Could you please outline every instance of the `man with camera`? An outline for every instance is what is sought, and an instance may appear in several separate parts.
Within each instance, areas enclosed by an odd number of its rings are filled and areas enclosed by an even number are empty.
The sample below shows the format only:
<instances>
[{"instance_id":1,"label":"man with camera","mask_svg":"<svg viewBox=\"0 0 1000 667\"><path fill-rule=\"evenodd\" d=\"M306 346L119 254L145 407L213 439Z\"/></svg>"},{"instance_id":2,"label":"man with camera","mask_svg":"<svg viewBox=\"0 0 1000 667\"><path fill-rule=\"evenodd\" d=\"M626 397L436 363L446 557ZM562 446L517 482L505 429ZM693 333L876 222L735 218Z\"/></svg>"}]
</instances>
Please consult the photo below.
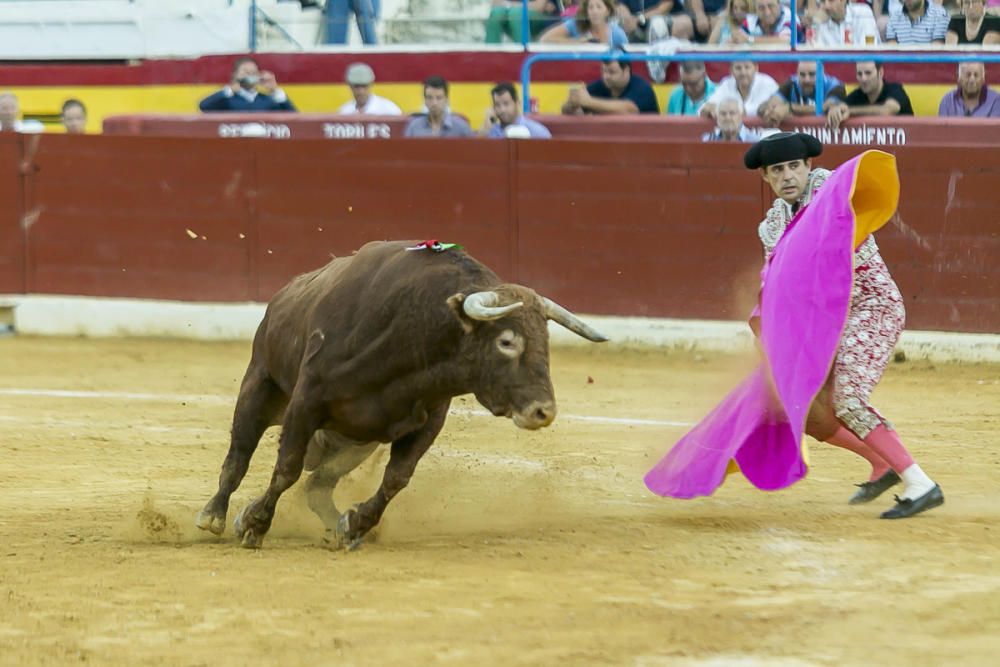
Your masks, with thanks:
<instances>
[{"instance_id":1,"label":"man with camera","mask_svg":"<svg viewBox=\"0 0 1000 667\"><path fill-rule=\"evenodd\" d=\"M200 102L199 107L203 112L251 112L296 111L295 107L282 89L278 87L274 74L268 71L261 71L256 61L248 56L237 60L234 64L230 83L221 90L207 97Z\"/></svg>"}]
</instances>

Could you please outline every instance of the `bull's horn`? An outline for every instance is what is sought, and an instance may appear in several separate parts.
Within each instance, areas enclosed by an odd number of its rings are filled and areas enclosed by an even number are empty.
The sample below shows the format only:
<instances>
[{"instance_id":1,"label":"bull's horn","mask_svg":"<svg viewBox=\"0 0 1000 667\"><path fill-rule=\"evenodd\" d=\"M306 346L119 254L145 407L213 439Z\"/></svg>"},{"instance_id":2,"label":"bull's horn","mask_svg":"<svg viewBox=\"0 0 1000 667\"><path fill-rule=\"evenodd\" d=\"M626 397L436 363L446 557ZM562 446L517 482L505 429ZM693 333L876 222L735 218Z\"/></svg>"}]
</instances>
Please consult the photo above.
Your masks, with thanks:
<instances>
[{"instance_id":1,"label":"bull's horn","mask_svg":"<svg viewBox=\"0 0 1000 667\"><path fill-rule=\"evenodd\" d=\"M594 342L607 342L608 338L584 322L571 312L546 297L542 297L544 303L546 308L546 314L547 318L574 332L582 337Z\"/></svg>"},{"instance_id":2,"label":"bull's horn","mask_svg":"<svg viewBox=\"0 0 1000 667\"><path fill-rule=\"evenodd\" d=\"M498 319L511 312L523 306L523 302L517 302L503 306L496 306L501 299L495 291L486 291L473 293L466 297L463 303L463 309L467 316L475 320L486 321Z\"/></svg>"}]
</instances>

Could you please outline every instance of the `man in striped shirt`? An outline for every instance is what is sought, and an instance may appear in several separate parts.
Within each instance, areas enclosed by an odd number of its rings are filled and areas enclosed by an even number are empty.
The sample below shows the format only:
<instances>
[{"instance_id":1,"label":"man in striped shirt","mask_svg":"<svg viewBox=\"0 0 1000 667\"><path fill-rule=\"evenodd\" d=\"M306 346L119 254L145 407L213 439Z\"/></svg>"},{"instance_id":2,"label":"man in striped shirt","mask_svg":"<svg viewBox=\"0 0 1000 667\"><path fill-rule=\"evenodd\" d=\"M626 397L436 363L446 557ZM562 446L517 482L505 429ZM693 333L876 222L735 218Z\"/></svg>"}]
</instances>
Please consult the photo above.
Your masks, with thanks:
<instances>
[{"instance_id":1,"label":"man in striped shirt","mask_svg":"<svg viewBox=\"0 0 1000 667\"><path fill-rule=\"evenodd\" d=\"M928 0L902 0L902 8L897 12L891 13L886 30L886 44L919 44L944 43L950 19L948 12L943 7Z\"/></svg>"}]
</instances>

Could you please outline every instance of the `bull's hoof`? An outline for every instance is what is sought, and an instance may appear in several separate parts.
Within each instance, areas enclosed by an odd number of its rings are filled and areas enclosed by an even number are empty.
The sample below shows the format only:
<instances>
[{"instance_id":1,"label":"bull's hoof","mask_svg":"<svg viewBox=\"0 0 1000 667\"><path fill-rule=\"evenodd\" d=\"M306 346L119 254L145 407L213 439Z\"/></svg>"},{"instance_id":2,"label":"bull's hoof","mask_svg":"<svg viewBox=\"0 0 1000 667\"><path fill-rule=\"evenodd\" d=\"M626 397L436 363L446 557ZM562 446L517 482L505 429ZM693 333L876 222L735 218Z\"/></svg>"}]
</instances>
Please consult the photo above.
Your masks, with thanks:
<instances>
[{"instance_id":1,"label":"bull's hoof","mask_svg":"<svg viewBox=\"0 0 1000 667\"><path fill-rule=\"evenodd\" d=\"M195 523L196 527L202 530L206 530L216 535L221 535L225 532L226 514L219 514L209 511L207 508L200 511L197 516Z\"/></svg>"},{"instance_id":2,"label":"bull's hoof","mask_svg":"<svg viewBox=\"0 0 1000 667\"><path fill-rule=\"evenodd\" d=\"M342 515L337 523L335 534L338 545L349 551L353 551L359 548L363 542L364 534L361 530L359 516L355 509L350 509Z\"/></svg>"},{"instance_id":3,"label":"bull's hoof","mask_svg":"<svg viewBox=\"0 0 1000 667\"><path fill-rule=\"evenodd\" d=\"M242 534L241 547L251 549L258 549L262 547L263 539L263 535L258 535L253 529L248 529Z\"/></svg>"},{"instance_id":4,"label":"bull's hoof","mask_svg":"<svg viewBox=\"0 0 1000 667\"><path fill-rule=\"evenodd\" d=\"M233 523L233 529L235 534L241 541L241 546L248 548L261 548L267 528L256 525L260 521L255 521L252 512L253 502L243 508L236 516Z\"/></svg>"},{"instance_id":5,"label":"bull's hoof","mask_svg":"<svg viewBox=\"0 0 1000 667\"><path fill-rule=\"evenodd\" d=\"M325 548L333 550L338 550L343 546L338 535L336 530L327 528L321 540L321 545Z\"/></svg>"}]
</instances>

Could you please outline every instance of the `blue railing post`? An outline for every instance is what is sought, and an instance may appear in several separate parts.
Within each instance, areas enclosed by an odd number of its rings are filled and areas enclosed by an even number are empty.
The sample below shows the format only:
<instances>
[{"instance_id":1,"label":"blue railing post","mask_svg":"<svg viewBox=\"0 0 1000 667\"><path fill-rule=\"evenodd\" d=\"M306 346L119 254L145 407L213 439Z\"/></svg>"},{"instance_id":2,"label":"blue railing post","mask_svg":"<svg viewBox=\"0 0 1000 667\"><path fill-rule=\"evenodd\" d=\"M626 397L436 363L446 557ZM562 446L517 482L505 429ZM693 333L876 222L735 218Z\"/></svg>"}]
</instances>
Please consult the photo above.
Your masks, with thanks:
<instances>
[{"instance_id":1,"label":"blue railing post","mask_svg":"<svg viewBox=\"0 0 1000 667\"><path fill-rule=\"evenodd\" d=\"M522 45L526 50L528 44L531 40L529 15L528 0L522 0L521 24L522 30Z\"/></svg>"},{"instance_id":2,"label":"blue railing post","mask_svg":"<svg viewBox=\"0 0 1000 667\"><path fill-rule=\"evenodd\" d=\"M530 69L533 61L534 55L530 55L522 61L521 72L522 94L522 99L523 113L527 114L531 111L530 104Z\"/></svg>"},{"instance_id":3,"label":"blue railing post","mask_svg":"<svg viewBox=\"0 0 1000 667\"><path fill-rule=\"evenodd\" d=\"M257 4L256 0L251 0L249 14L249 48L250 52L256 52L257 44L256 24L257 8Z\"/></svg>"},{"instance_id":4,"label":"blue railing post","mask_svg":"<svg viewBox=\"0 0 1000 667\"><path fill-rule=\"evenodd\" d=\"M798 44L797 19L797 0L790 0L789 4L790 8L791 21L790 40L790 47L792 51L796 50ZM781 8L781 4L779 2L779 8Z\"/></svg>"},{"instance_id":5,"label":"blue railing post","mask_svg":"<svg viewBox=\"0 0 1000 667\"><path fill-rule=\"evenodd\" d=\"M817 60L816 63L815 101L816 105L816 113L819 117L823 115L823 105L825 98L825 69L824 64L821 60Z\"/></svg>"}]
</instances>

